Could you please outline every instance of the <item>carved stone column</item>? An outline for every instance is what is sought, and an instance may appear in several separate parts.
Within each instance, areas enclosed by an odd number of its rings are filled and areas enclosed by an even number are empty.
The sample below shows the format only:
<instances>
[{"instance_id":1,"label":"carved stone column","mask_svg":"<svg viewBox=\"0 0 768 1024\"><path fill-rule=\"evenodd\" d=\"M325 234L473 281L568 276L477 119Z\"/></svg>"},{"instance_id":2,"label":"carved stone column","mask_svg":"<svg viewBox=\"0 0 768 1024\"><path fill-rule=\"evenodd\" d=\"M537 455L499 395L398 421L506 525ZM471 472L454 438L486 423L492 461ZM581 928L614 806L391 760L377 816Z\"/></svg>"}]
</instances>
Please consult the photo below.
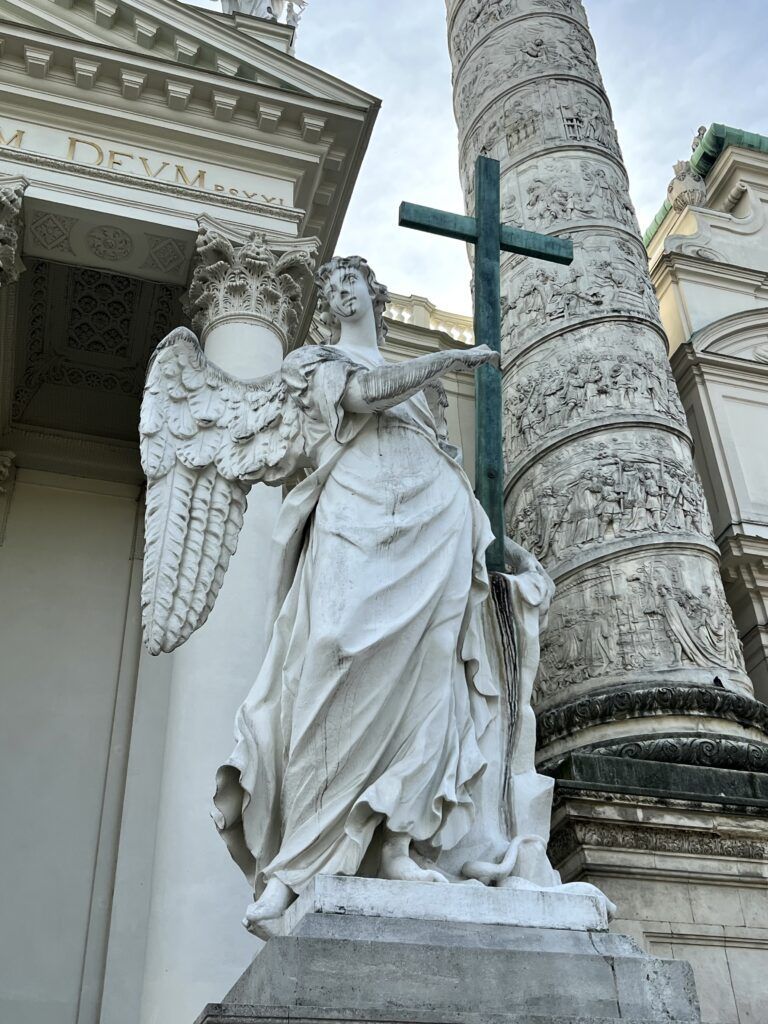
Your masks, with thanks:
<instances>
[{"instance_id":1,"label":"carved stone column","mask_svg":"<svg viewBox=\"0 0 768 1024\"><path fill-rule=\"evenodd\" d=\"M216 770L232 752L234 715L258 672L265 649L266 584L273 528L282 501L282 489L256 485L250 492L244 525L217 604L205 626L174 654L166 743L141 1020L143 1024L172 1020L194 1020L202 1006L214 996L223 996L245 968L254 952L253 940L238 923L251 896L209 817ZM237 244L210 226L202 229L198 241L198 259L188 296L189 313L210 360L228 372L250 380L278 369L285 353L294 343L302 305L302 286L313 266L314 242L305 240L278 244L256 236Z\"/></svg>"},{"instance_id":2,"label":"carved stone column","mask_svg":"<svg viewBox=\"0 0 768 1024\"><path fill-rule=\"evenodd\" d=\"M558 586L543 649L536 694L542 762L552 763L579 746L671 760L693 758L703 737L715 744L752 741L768 747L768 736L750 720L751 688L719 574L718 554L700 483L693 465L690 435L667 358L667 349L619 146L581 0L446 0L462 173L468 211L473 208L472 173L478 152L500 159L502 170L502 211L506 220L524 228L572 237L576 256L569 269L509 255L502 268L506 487L508 532L542 559Z\"/></svg>"},{"instance_id":3,"label":"carved stone column","mask_svg":"<svg viewBox=\"0 0 768 1024\"><path fill-rule=\"evenodd\" d=\"M20 258L23 230L22 209L23 199L27 184L26 180L21 178L4 179L0 177L0 286L15 283L24 268Z\"/></svg>"}]
</instances>

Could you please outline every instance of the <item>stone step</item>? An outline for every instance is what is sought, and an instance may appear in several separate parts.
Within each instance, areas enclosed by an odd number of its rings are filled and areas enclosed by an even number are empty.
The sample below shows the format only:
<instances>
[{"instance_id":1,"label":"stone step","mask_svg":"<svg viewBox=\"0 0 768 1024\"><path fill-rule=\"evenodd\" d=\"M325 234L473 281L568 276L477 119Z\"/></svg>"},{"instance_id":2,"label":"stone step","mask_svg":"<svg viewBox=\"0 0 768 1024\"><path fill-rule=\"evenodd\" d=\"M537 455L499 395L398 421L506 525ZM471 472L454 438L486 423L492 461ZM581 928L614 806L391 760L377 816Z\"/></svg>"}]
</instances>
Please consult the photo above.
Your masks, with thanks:
<instances>
[{"instance_id":1,"label":"stone step","mask_svg":"<svg viewBox=\"0 0 768 1024\"><path fill-rule=\"evenodd\" d=\"M389 1009L369 1010L328 1010L321 1008L313 1008L302 1011L287 1007L264 1007L230 1004L209 1004L194 1024L616 1024L617 1017L571 1016L562 1016L519 1014L442 1013L438 1015L401 1011L395 1013ZM621 1024L659 1024L659 1018L621 1017ZM667 1024L673 1024L673 1018L667 1018Z\"/></svg>"}]
</instances>

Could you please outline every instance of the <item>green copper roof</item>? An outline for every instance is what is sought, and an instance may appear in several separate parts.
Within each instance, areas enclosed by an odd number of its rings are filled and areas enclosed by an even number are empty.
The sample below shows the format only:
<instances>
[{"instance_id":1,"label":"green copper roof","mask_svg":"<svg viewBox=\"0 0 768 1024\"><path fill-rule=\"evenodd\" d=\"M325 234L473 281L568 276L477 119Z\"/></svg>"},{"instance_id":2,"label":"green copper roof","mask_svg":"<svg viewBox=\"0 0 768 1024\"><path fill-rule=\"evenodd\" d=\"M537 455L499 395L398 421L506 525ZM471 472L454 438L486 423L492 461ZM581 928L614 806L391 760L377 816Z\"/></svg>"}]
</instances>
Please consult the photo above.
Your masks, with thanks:
<instances>
[{"instance_id":1,"label":"green copper roof","mask_svg":"<svg viewBox=\"0 0 768 1024\"><path fill-rule=\"evenodd\" d=\"M666 199L649 226L643 236L644 244L647 246L656 233L667 214L672 207L672 204L669 199Z\"/></svg>"},{"instance_id":2,"label":"green copper roof","mask_svg":"<svg viewBox=\"0 0 768 1024\"><path fill-rule=\"evenodd\" d=\"M768 137L717 123L713 123L706 132L690 160L692 168L705 178L722 152L729 147L743 148L759 152L768 153ZM648 246L671 208L669 200L665 201L643 236L644 245Z\"/></svg>"}]
</instances>

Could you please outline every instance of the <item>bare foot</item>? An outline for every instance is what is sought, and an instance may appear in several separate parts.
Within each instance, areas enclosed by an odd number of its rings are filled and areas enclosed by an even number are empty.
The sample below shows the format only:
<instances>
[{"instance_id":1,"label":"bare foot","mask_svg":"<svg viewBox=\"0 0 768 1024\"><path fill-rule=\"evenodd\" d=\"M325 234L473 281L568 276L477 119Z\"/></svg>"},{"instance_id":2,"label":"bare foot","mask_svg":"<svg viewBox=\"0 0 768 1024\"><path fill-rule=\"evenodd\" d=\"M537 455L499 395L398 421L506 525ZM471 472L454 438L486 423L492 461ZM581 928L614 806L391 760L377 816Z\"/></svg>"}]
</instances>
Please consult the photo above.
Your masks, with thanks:
<instances>
[{"instance_id":1,"label":"bare foot","mask_svg":"<svg viewBox=\"0 0 768 1024\"><path fill-rule=\"evenodd\" d=\"M249 905L242 923L249 932L266 941L275 933L264 922L279 918L296 898L295 894L290 888L277 878L272 878L268 882L262 895L259 900Z\"/></svg>"},{"instance_id":2,"label":"bare foot","mask_svg":"<svg viewBox=\"0 0 768 1024\"><path fill-rule=\"evenodd\" d=\"M438 871L422 868L412 860L409 854L410 840L408 836L400 834L390 833L382 846L381 861L379 875L383 878L393 880L414 881L434 883L447 883L448 879Z\"/></svg>"}]
</instances>

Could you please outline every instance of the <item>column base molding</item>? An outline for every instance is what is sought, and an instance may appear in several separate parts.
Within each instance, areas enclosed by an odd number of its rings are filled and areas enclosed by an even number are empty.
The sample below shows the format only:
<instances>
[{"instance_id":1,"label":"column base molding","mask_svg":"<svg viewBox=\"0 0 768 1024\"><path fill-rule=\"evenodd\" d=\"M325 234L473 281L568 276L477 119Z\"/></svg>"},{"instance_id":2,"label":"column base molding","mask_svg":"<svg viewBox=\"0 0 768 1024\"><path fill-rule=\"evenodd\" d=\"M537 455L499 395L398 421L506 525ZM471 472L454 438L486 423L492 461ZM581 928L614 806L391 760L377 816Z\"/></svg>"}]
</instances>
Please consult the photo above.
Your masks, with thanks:
<instances>
[{"instance_id":1,"label":"column base molding","mask_svg":"<svg viewBox=\"0 0 768 1024\"><path fill-rule=\"evenodd\" d=\"M627 759L751 771L768 771L768 706L753 698L715 685L672 684L661 686L615 687L539 712L537 726L540 765L552 771L575 750Z\"/></svg>"}]
</instances>

